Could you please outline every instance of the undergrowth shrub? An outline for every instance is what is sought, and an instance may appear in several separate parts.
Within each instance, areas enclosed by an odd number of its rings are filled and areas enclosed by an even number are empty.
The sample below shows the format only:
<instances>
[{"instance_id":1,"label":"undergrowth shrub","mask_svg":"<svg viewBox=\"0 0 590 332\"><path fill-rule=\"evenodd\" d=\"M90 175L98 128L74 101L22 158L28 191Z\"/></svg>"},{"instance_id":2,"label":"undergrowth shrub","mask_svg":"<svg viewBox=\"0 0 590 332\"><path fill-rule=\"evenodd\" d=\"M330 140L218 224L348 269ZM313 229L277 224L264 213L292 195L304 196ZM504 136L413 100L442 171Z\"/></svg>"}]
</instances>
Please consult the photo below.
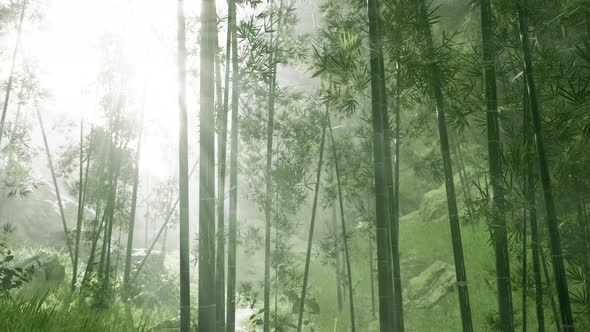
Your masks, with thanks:
<instances>
[{"instance_id":1,"label":"undergrowth shrub","mask_svg":"<svg viewBox=\"0 0 590 332\"><path fill-rule=\"evenodd\" d=\"M110 306L101 310L94 308L76 294L72 296L69 291L69 286L65 283L60 287L43 295L36 295L32 297L16 296L0 299L0 331L28 332L39 331L110 331L116 332L139 331L152 331L156 317L153 312L143 311L123 303L114 303Z\"/></svg>"}]
</instances>

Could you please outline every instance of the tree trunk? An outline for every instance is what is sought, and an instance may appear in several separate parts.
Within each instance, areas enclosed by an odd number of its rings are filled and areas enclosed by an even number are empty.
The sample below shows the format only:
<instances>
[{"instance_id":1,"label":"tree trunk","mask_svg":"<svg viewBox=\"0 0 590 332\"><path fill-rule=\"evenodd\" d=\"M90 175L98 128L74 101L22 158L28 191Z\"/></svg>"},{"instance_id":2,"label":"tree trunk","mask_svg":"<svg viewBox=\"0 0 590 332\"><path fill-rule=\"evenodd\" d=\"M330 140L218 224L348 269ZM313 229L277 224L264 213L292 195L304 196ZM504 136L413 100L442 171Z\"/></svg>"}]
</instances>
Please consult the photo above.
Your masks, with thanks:
<instances>
[{"instance_id":1,"label":"tree trunk","mask_svg":"<svg viewBox=\"0 0 590 332\"><path fill-rule=\"evenodd\" d=\"M384 93L382 94L384 109L382 114L383 118L382 122L384 137L385 161L386 176L389 214L391 251L392 263L393 285L394 292L393 293L394 300L393 313L393 320L396 331L404 331L403 312L403 306L400 265L399 258L399 236L398 213L395 209L400 204L396 204L396 200L394 182L394 171L392 161L390 130L388 113L387 108L385 78L385 71L382 59L380 63L381 68L379 72L380 78L381 89Z\"/></svg>"},{"instance_id":2,"label":"tree trunk","mask_svg":"<svg viewBox=\"0 0 590 332\"><path fill-rule=\"evenodd\" d=\"M105 261L104 285L104 289L110 293L111 287L110 279L111 275L112 234L114 223L114 218L116 206L116 200L118 188L119 177L121 169L123 154L127 147L128 142L127 138L124 143L121 142L123 134L120 130L118 133L115 133L115 144L112 152L111 161L112 159L111 167L113 168L112 181L110 187L109 199L112 201L107 213L106 235L103 241L103 247L106 242L105 258L104 263ZM117 115L119 118L120 114Z\"/></svg>"},{"instance_id":3,"label":"tree trunk","mask_svg":"<svg viewBox=\"0 0 590 332\"><path fill-rule=\"evenodd\" d=\"M239 72L237 36L237 27L236 6L234 0L229 0L229 6L228 10L234 19L229 28L232 32L231 36L232 42L232 55L232 110L230 172L230 187L229 210L228 241L228 257L227 294L226 298L227 316L226 330L229 332L235 332L235 309L236 305L235 301L236 281L236 258L237 236L237 194L238 154L238 133L239 79Z\"/></svg>"},{"instance_id":4,"label":"tree trunk","mask_svg":"<svg viewBox=\"0 0 590 332\"><path fill-rule=\"evenodd\" d=\"M392 259L391 254L390 223L387 186L385 143L385 138L383 120L383 114L387 110L384 102L383 79L381 72L383 68L383 56L381 38L378 28L378 20L379 16L377 0L368 0L369 37L370 45L371 102L372 110L373 146L374 161L376 208L376 228L378 271L380 332L393 331L395 327L392 318L394 312Z\"/></svg>"},{"instance_id":5,"label":"tree trunk","mask_svg":"<svg viewBox=\"0 0 590 332\"><path fill-rule=\"evenodd\" d=\"M273 27L274 23L273 19L274 1L271 1L271 12L270 16L271 36L271 47L275 48L271 54L269 59L270 75L268 98L267 140L266 157L266 186L265 209L265 258L263 308L263 332L269 332L270 328L270 279L271 241L270 237L271 228L272 192L272 178L271 174L272 168L272 151L274 124L275 102L276 76L276 59L274 55L278 46L278 37L274 35ZM278 19L277 30L280 31L283 5L283 0L281 0L278 11Z\"/></svg>"},{"instance_id":6,"label":"tree trunk","mask_svg":"<svg viewBox=\"0 0 590 332\"><path fill-rule=\"evenodd\" d=\"M311 218L307 244L306 257L303 276L303 282L302 291L299 304L297 331L301 332L302 328L306 294L307 290L310 263L315 223L316 214L319 191L323 160L323 156L325 141L326 127L328 123L327 115L328 117L327 106L326 108L326 117L322 126L321 140L319 149L319 157L316 175L316 179L313 202L311 214Z\"/></svg>"},{"instance_id":7,"label":"tree trunk","mask_svg":"<svg viewBox=\"0 0 590 332\"><path fill-rule=\"evenodd\" d=\"M553 316L555 326L557 331L562 332L562 327L556 303L553 295L552 288L548 285L551 285L551 279L546 260L543 250L542 252L541 250L540 255L543 271L545 277L546 283L548 286L548 295Z\"/></svg>"},{"instance_id":8,"label":"tree trunk","mask_svg":"<svg viewBox=\"0 0 590 332\"><path fill-rule=\"evenodd\" d=\"M150 210L150 206L149 201L150 195L149 176L146 176L145 181L145 186L144 201L146 205L145 204L144 221L144 247L148 247L149 241L149 228Z\"/></svg>"},{"instance_id":9,"label":"tree trunk","mask_svg":"<svg viewBox=\"0 0 590 332\"><path fill-rule=\"evenodd\" d=\"M470 205L473 201L473 197L471 191L471 185L468 173L467 172L461 148L461 144L456 144L457 151L460 170L463 176L465 183L465 188L466 196L465 200L467 205L467 211L471 219L474 219L474 214L473 207Z\"/></svg>"},{"instance_id":10,"label":"tree trunk","mask_svg":"<svg viewBox=\"0 0 590 332\"><path fill-rule=\"evenodd\" d=\"M102 238L101 252L98 271L98 277L102 282L104 279L104 273L106 265L107 250L109 247L107 243L110 241L109 236L110 212L113 208L114 202L114 195L112 194L114 185L113 180L114 177L113 172L113 167L112 162L109 166L109 172L107 198L107 203L105 209L103 213L104 227ZM112 155L111 156L111 160L113 160Z\"/></svg>"},{"instance_id":11,"label":"tree trunk","mask_svg":"<svg viewBox=\"0 0 590 332\"><path fill-rule=\"evenodd\" d=\"M274 269L275 267L275 282L274 305L274 322L275 330L278 325L278 300L280 288L279 279L279 272L280 265L278 260L276 259ZM278 255L279 251L279 245L280 239L278 222L275 226L275 254ZM279 156L280 146L278 140L275 149L275 169L279 169ZM275 215L279 215L279 194L278 190L275 190L275 202L274 200Z\"/></svg>"},{"instance_id":12,"label":"tree trunk","mask_svg":"<svg viewBox=\"0 0 590 332\"><path fill-rule=\"evenodd\" d=\"M50 170L57 200L60 215L64 232L64 235L68 250L71 262L74 264L74 258L71 244L69 238L67 225L64 211L59 188L51 154L48 143L47 136L45 131L42 117L38 107L36 107L36 112L43 139L46 154L48 163L48 166Z\"/></svg>"},{"instance_id":13,"label":"tree trunk","mask_svg":"<svg viewBox=\"0 0 590 332\"><path fill-rule=\"evenodd\" d=\"M178 51L177 56L179 91L178 101L179 109L179 193L180 212L179 218L180 290L180 331L189 332L190 328L190 250L189 223L189 185L188 162L187 108L186 97L186 46L184 4L184 0L178 0L177 7L177 43ZM214 321L208 321L206 315L211 313L199 310L199 326L203 331L214 326ZM211 17L206 17L213 15L208 8L203 8L208 10L202 11L203 25L202 30L211 29L206 26L211 24ZM210 304L201 302L201 279L199 285L199 306ZM208 111L205 107L201 107L203 117ZM203 242L207 237L202 233L198 233L203 236ZM210 72L212 68L201 68ZM210 37L203 33L202 38ZM201 154L202 159L207 158ZM207 7L204 2L202 7ZM201 48L204 52L208 50ZM136 275L140 272L138 268ZM173 213L174 208L169 212ZM201 209L206 208L201 205ZM203 293L207 292L203 288Z\"/></svg>"},{"instance_id":14,"label":"tree trunk","mask_svg":"<svg viewBox=\"0 0 590 332\"><path fill-rule=\"evenodd\" d=\"M374 274L374 267L373 262L374 258L373 251L373 243L374 241L372 236L368 236L369 250L369 259L370 277L371 299L371 309L372 317L376 319L375 300L375 295Z\"/></svg>"},{"instance_id":15,"label":"tree trunk","mask_svg":"<svg viewBox=\"0 0 590 332\"><path fill-rule=\"evenodd\" d=\"M217 227L216 284L217 300L216 304L217 326L217 330L221 332L225 332L225 185L226 181L227 139L229 90L231 49L231 31L230 27L235 19L228 10L228 23L226 41L225 78L225 86L222 109L219 112L219 126L218 145L219 143L218 158L219 167L218 174L218 186ZM218 71L218 82L221 82L221 76ZM228 0L228 8L231 5Z\"/></svg>"},{"instance_id":16,"label":"tree trunk","mask_svg":"<svg viewBox=\"0 0 590 332\"><path fill-rule=\"evenodd\" d=\"M120 226L118 230L117 248L117 252L115 260L114 275L113 279L116 283L118 274L119 268L120 254L121 244L121 240L122 230Z\"/></svg>"},{"instance_id":17,"label":"tree trunk","mask_svg":"<svg viewBox=\"0 0 590 332\"><path fill-rule=\"evenodd\" d=\"M529 216L531 227L532 256L533 260L533 270L535 286L535 293L536 311L538 327L538 332L544 332L545 330L544 310L542 290L540 259L540 254L541 246L538 232L536 216L536 211L534 195L534 185L530 167L528 167L527 183L528 194L527 192L527 197L529 208Z\"/></svg>"},{"instance_id":18,"label":"tree trunk","mask_svg":"<svg viewBox=\"0 0 590 332\"><path fill-rule=\"evenodd\" d=\"M166 257L167 243L168 231L168 227L165 227L164 234L163 232L162 246L161 248L162 254L164 258Z\"/></svg>"},{"instance_id":19,"label":"tree trunk","mask_svg":"<svg viewBox=\"0 0 590 332\"><path fill-rule=\"evenodd\" d=\"M86 204L86 198L88 189L88 185L89 173L91 157L90 152L86 157L86 163L85 170L84 172L85 176L82 193L83 193L82 200L82 208L81 219L83 222L84 216L84 212ZM94 131L94 126L92 126L90 132L90 136L91 138ZM96 210L95 213L98 214L98 210ZM89 145L90 145L92 141L91 140ZM79 245L76 246L79 248Z\"/></svg>"},{"instance_id":20,"label":"tree trunk","mask_svg":"<svg viewBox=\"0 0 590 332\"><path fill-rule=\"evenodd\" d=\"M89 256L84 275L82 281L82 287L87 284L91 276L94 269L95 261L94 263L96 252L97 245L101 234L105 219L104 218L104 213L102 218L100 218L100 203L102 202L99 200L97 204L94 223L95 223L93 238ZM100 224L98 221L100 220Z\"/></svg>"},{"instance_id":21,"label":"tree trunk","mask_svg":"<svg viewBox=\"0 0 590 332\"><path fill-rule=\"evenodd\" d=\"M354 302L352 280L352 270L350 260L348 240L348 236L345 219L343 199L340 177L340 173L338 159L332 127L328 110L328 105L326 105L326 115L330 132L331 145L332 147L337 186L340 211L341 226L344 249L344 254L346 266L346 271L349 296L349 305L351 324L351 331L354 332L356 328L355 323L355 319ZM338 252L336 256L340 256Z\"/></svg>"},{"instance_id":22,"label":"tree trunk","mask_svg":"<svg viewBox=\"0 0 590 332\"><path fill-rule=\"evenodd\" d=\"M28 0L23 0L19 21L17 29L17 37L13 51L11 62L11 67L9 77L6 88L4 101L1 118L0 119L0 145L1 143L3 134L4 134L5 121L7 112L8 105L10 101L10 95L12 87L17 56L20 44L22 25L24 18L25 11Z\"/></svg>"},{"instance_id":23,"label":"tree trunk","mask_svg":"<svg viewBox=\"0 0 590 332\"><path fill-rule=\"evenodd\" d=\"M104 281L105 289L110 291L111 263L111 257L112 249L111 251L112 241L112 233L114 222L114 217L116 204L116 200L118 187L118 181L120 173L121 165L122 151L126 148L119 148L119 153L115 160L116 163L114 172L115 172L112 185L111 200L113 200L108 213L107 224L107 235L103 242L103 246L106 241L107 251L106 249L106 255L105 268Z\"/></svg>"},{"instance_id":24,"label":"tree trunk","mask_svg":"<svg viewBox=\"0 0 590 332\"><path fill-rule=\"evenodd\" d=\"M523 173L524 181L524 192L527 206L524 211L524 223L527 224L527 210L528 212L528 218L531 224L531 242L533 266L533 274L535 286L535 298L538 332L545 332L542 293L542 287L539 262L540 245L536 219L535 186L532 174L532 169L533 165L532 160L534 156L530 148L532 143L531 139L530 122L529 97L527 91L525 81L523 92L523 121L525 169ZM526 308L526 293L523 287L523 308ZM526 314L523 314L523 329L526 328ZM523 241L523 250L526 256L526 241ZM523 234L526 234L526 227L523 227ZM526 270L526 265L523 259L523 266ZM526 280L526 276L523 276L523 280Z\"/></svg>"},{"instance_id":25,"label":"tree trunk","mask_svg":"<svg viewBox=\"0 0 590 332\"><path fill-rule=\"evenodd\" d=\"M135 224L139 178L139 171L141 152L144 121L144 111L142 106L140 118L140 125L137 139L135 167L133 176L133 180L131 202L131 208L129 218L129 222L127 238L125 262L123 284L124 282L124 299L127 300L127 295L130 285L131 259L133 248L133 244Z\"/></svg>"},{"instance_id":26,"label":"tree trunk","mask_svg":"<svg viewBox=\"0 0 590 332\"><path fill-rule=\"evenodd\" d=\"M340 251L336 245L335 266L335 271L336 287L338 310L341 313L343 309L342 288L342 282L340 272L341 268L340 255ZM331 228L333 233L333 237L337 239L338 232L337 219L337 213L336 200L332 200L332 221Z\"/></svg>"},{"instance_id":27,"label":"tree trunk","mask_svg":"<svg viewBox=\"0 0 590 332\"><path fill-rule=\"evenodd\" d=\"M522 328L523 332L527 332L527 286L528 282L527 275L527 219L527 213L526 208L523 209L522 230L522 270L523 268L522 277Z\"/></svg>"},{"instance_id":28,"label":"tree trunk","mask_svg":"<svg viewBox=\"0 0 590 332\"><path fill-rule=\"evenodd\" d=\"M169 211L162 225L159 229L154 238L149 246L147 251L144 257L139 264L137 269L134 274L131 278L130 283L134 283L137 278L143 267L149 258L159 239L166 230L167 232L167 227L173 215L175 210L182 198L180 192L179 195ZM198 160L192 167L190 172L187 177L188 182L192 176L195 169L198 163Z\"/></svg>"},{"instance_id":29,"label":"tree trunk","mask_svg":"<svg viewBox=\"0 0 590 332\"><path fill-rule=\"evenodd\" d=\"M456 158L456 163L459 167L459 173L463 195L464 197L464 202L469 218L469 222L473 223L476 221L473 217L474 213L471 207L472 197L470 189L470 185L464 162L460 145L455 138L451 135L449 137L451 145L453 146Z\"/></svg>"},{"instance_id":30,"label":"tree trunk","mask_svg":"<svg viewBox=\"0 0 590 332\"><path fill-rule=\"evenodd\" d=\"M579 227L580 227L584 245L583 256L584 285L585 291L586 289L586 294L590 294L590 260L589 256L590 252L590 244L588 241L589 230L587 224L584 211L584 202L579 196L576 203L577 207L577 216ZM587 314L590 314L590 303L587 303ZM581 196L581 193L577 194Z\"/></svg>"},{"instance_id":31,"label":"tree trunk","mask_svg":"<svg viewBox=\"0 0 590 332\"><path fill-rule=\"evenodd\" d=\"M400 94L401 92L399 84L401 76L399 70L399 62L396 63L397 69L397 76L395 88L394 104L395 126L395 147L394 164L392 167L392 157L391 155L389 122L387 110L385 110L383 122L385 135L387 176L389 176L388 187L388 194L391 201L390 206L390 226L392 249L393 275L394 285L394 314L393 318L397 330L404 331L403 310L403 304L401 278L400 258L399 249L399 196L400 192L399 179L399 172L400 122ZM385 81L385 68L381 72L383 83L382 90L386 92ZM384 96L384 105L386 105L386 100Z\"/></svg>"},{"instance_id":32,"label":"tree trunk","mask_svg":"<svg viewBox=\"0 0 590 332\"><path fill-rule=\"evenodd\" d=\"M81 114L80 123L80 136L79 159L79 181L78 204L77 218L76 229L76 235L74 253L74 260L72 268L73 269L72 274L71 291L74 292L76 287L78 270L79 249L80 245L81 231L83 216L84 205L83 203L84 185L83 181L84 175L84 165L83 160L84 152L83 154L84 123L83 117Z\"/></svg>"},{"instance_id":33,"label":"tree trunk","mask_svg":"<svg viewBox=\"0 0 590 332\"><path fill-rule=\"evenodd\" d=\"M495 55L491 16L491 7L490 0L482 0L480 4L481 14L483 69L487 111L487 128L488 150L491 187L491 218L495 247L496 268L498 297L498 304L501 326L504 331L514 331L512 295L511 291L509 257L506 221L504 217L504 190L502 182L502 176L500 133L497 105L495 62Z\"/></svg>"},{"instance_id":34,"label":"tree trunk","mask_svg":"<svg viewBox=\"0 0 590 332\"><path fill-rule=\"evenodd\" d=\"M430 62L429 67L430 84L434 97L438 122L438 126L445 179L445 184L451 233L456 276L463 331L473 331L473 328L469 298L462 243L460 224L457 205L449 143L446 123L442 85L439 69L433 59L434 53L434 49L431 30L429 24L427 10L424 0L420 0L419 7L419 12L424 37L426 38L425 53Z\"/></svg>"},{"instance_id":35,"label":"tree trunk","mask_svg":"<svg viewBox=\"0 0 590 332\"><path fill-rule=\"evenodd\" d=\"M215 330L216 322L215 261L215 145L215 131L214 74L215 42L217 31L215 0L202 0L201 18L202 26L201 31L200 74L200 118L199 133L200 137L199 190L199 218L198 271L198 329L202 332ZM188 270L189 260L189 253L187 249L185 260ZM188 229L184 230L188 233Z\"/></svg>"},{"instance_id":36,"label":"tree trunk","mask_svg":"<svg viewBox=\"0 0 590 332\"><path fill-rule=\"evenodd\" d=\"M529 95L533 127L537 149L541 179L547 216L548 231L550 240L550 245L553 267L561 316L562 326L565 331L574 331L574 324L566 276L565 272L564 259L562 254L558 224L548 164L545 153L545 146L542 128L541 110L534 79L533 72L531 51L529 43L527 17L525 0L517 0L517 10L519 27L523 53L523 67Z\"/></svg>"}]
</instances>

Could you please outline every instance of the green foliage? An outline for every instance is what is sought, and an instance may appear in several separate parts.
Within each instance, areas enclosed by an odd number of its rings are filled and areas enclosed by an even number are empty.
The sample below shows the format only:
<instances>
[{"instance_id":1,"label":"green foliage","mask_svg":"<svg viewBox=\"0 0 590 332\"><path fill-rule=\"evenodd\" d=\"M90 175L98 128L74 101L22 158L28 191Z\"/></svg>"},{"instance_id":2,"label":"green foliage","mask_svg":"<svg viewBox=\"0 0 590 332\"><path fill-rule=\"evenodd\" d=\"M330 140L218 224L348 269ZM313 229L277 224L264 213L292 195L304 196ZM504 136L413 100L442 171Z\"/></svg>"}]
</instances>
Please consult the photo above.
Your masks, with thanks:
<instances>
[{"instance_id":1,"label":"green foliage","mask_svg":"<svg viewBox=\"0 0 590 332\"><path fill-rule=\"evenodd\" d=\"M13 298L0 300L0 329L7 331L23 332L28 331L118 331L122 332L133 331L149 331L155 317L123 305L117 305L105 310L95 310L79 299L69 297L67 290L63 290L43 296L37 296L28 299L22 298Z\"/></svg>"},{"instance_id":2,"label":"green foliage","mask_svg":"<svg viewBox=\"0 0 590 332\"><path fill-rule=\"evenodd\" d=\"M11 292L21 287L22 285L31 280L31 276L35 269L35 265L25 268L12 266L10 262L14 260L14 255L10 248L10 239L15 229L11 224L6 223L2 225L2 229L0 235L0 300L6 299L10 298Z\"/></svg>"}]
</instances>

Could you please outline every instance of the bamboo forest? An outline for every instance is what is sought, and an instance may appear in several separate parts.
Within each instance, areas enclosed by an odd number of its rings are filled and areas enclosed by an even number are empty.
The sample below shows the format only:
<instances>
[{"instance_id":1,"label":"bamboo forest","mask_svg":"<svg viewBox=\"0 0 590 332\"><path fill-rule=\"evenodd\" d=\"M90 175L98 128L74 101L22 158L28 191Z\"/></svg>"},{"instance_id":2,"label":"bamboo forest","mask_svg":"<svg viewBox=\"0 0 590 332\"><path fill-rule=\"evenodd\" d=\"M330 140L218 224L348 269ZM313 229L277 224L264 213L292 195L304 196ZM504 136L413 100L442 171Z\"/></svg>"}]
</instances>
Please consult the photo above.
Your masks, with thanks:
<instances>
[{"instance_id":1,"label":"bamboo forest","mask_svg":"<svg viewBox=\"0 0 590 332\"><path fill-rule=\"evenodd\" d=\"M590 0L0 0L0 332L128 332L357 332L590 331Z\"/></svg>"}]
</instances>

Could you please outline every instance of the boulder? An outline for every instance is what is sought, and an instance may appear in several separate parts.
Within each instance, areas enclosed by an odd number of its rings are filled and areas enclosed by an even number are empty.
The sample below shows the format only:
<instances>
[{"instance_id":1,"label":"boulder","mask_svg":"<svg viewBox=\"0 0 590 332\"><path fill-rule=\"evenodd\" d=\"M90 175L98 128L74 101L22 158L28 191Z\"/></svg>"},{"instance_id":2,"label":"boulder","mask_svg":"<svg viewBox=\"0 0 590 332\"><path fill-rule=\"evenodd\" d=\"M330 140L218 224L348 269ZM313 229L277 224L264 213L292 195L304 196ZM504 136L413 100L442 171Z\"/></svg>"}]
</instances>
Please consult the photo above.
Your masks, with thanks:
<instances>
[{"instance_id":1,"label":"boulder","mask_svg":"<svg viewBox=\"0 0 590 332\"><path fill-rule=\"evenodd\" d=\"M35 255L22 261L15 262L9 267L16 268L21 268L26 271L31 271L30 280L22 285L22 288L18 290L19 296L26 298L45 294L51 289L57 287L64 282L65 274L65 267L60 261L59 257L46 251L41 251Z\"/></svg>"},{"instance_id":2,"label":"boulder","mask_svg":"<svg viewBox=\"0 0 590 332\"><path fill-rule=\"evenodd\" d=\"M32 283L39 282L47 282L58 283L64 280L65 276L65 268L59 261L58 257L45 251L42 251L36 255L22 261L13 265L25 269L32 268L33 272L31 276Z\"/></svg>"},{"instance_id":3,"label":"boulder","mask_svg":"<svg viewBox=\"0 0 590 332\"><path fill-rule=\"evenodd\" d=\"M47 242L65 244L63 226L59 210L53 185L50 181L43 180L37 189L33 191L30 195L24 198L7 199L5 196L0 196L0 222L9 222L16 226L16 235L28 240L39 242ZM67 224L70 231L75 229L77 214L77 198L70 196L67 192L67 187L62 184L60 185L62 202ZM93 216L93 211L86 211L86 217Z\"/></svg>"},{"instance_id":4,"label":"boulder","mask_svg":"<svg viewBox=\"0 0 590 332\"><path fill-rule=\"evenodd\" d=\"M455 286L456 280L454 266L440 261L435 261L432 265L425 270L416 277L410 280L406 293L407 295L407 300L417 308L422 309L431 307L435 304Z\"/></svg>"},{"instance_id":5,"label":"boulder","mask_svg":"<svg viewBox=\"0 0 590 332\"><path fill-rule=\"evenodd\" d=\"M444 185L434 190L432 190L425 194L419 208L420 214L422 221L428 222L435 221L433 222L439 221L444 218L447 214L448 208L446 196L446 191Z\"/></svg>"}]
</instances>

